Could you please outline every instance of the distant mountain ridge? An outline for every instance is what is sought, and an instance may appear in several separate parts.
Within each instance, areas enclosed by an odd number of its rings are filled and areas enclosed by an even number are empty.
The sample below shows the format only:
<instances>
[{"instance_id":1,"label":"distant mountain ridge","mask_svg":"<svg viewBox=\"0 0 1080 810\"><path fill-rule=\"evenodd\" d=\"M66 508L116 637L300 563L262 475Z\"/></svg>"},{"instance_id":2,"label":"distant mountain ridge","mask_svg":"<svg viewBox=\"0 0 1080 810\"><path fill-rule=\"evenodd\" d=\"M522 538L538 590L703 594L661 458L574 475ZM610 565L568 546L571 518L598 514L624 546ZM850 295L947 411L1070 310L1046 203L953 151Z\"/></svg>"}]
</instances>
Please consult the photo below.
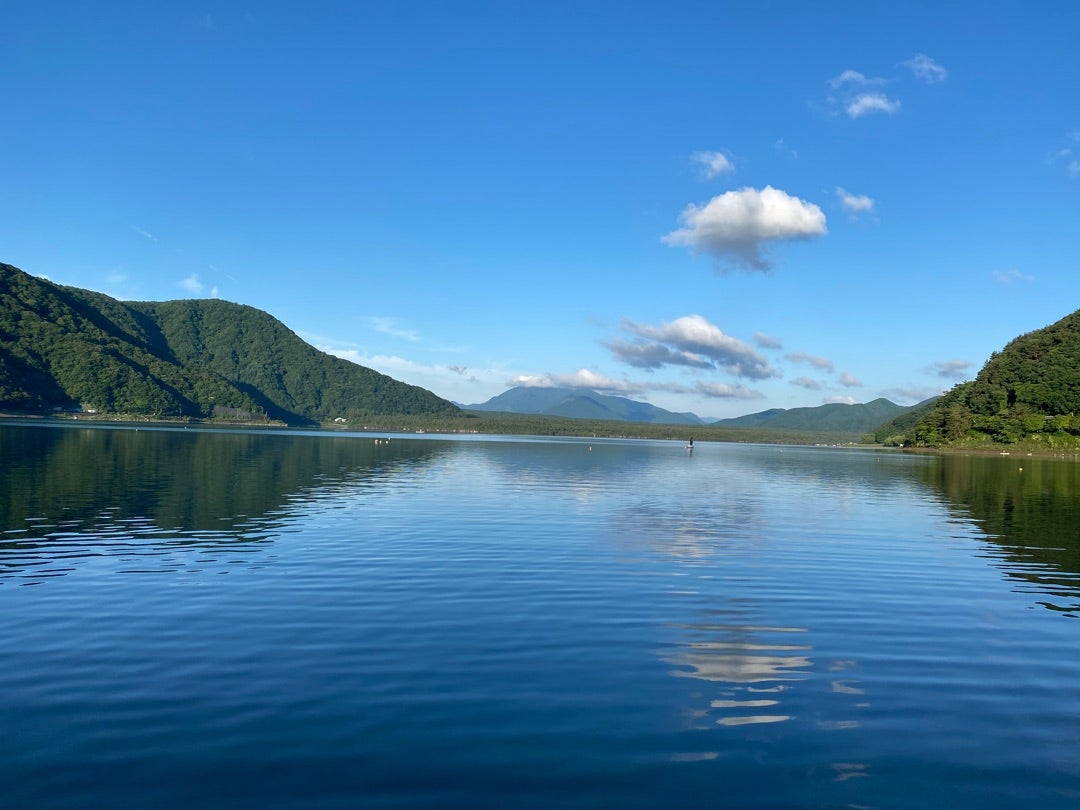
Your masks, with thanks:
<instances>
[{"instance_id":1,"label":"distant mountain ridge","mask_svg":"<svg viewBox=\"0 0 1080 810\"><path fill-rule=\"evenodd\" d=\"M589 390L561 388L519 387L512 388L482 403L462 406L469 410L556 416L570 418L669 424L703 425L704 420L692 413L676 413L648 404L622 397L599 394Z\"/></svg>"},{"instance_id":2,"label":"distant mountain ridge","mask_svg":"<svg viewBox=\"0 0 1080 810\"><path fill-rule=\"evenodd\" d=\"M335 419L394 414L460 414L458 407L432 393L313 348L271 315L254 308L220 300L181 300L161 302L122 302L100 293L57 285L0 262L0 408L23 411L90 408L104 412L166 416L254 418L305 426Z\"/></svg>"},{"instance_id":3,"label":"distant mountain ridge","mask_svg":"<svg viewBox=\"0 0 1080 810\"><path fill-rule=\"evenodd\" d=\"M462 406L470 410L557 416L573 418L610 420L664 424L705 425L776 430L851 433L866 433L910 409L880 398L864 404L829 404L820 406L789 409L771 409L734 418L708 421L692 413L676 413L645 403L617 396L603 395L588 390L561 388L515 387L482 403Z\"/></svg>"},{"instance_id":4,"label":"distant mountain ridge","mask_svg":"<svg viewBox=\"0 0 1080 810\"><path fill-rule=\"evenodd\" d=\"M774 409L730 419L718 420L710 424L722 427L751 427L778 430L786 430L864 433L872 431L880 425L910 410L909 406L898 405L885 398L879 398L866 403L856 404L832 403L814 407L804 407L789 409Z\"/></svg>"}]
</instances>

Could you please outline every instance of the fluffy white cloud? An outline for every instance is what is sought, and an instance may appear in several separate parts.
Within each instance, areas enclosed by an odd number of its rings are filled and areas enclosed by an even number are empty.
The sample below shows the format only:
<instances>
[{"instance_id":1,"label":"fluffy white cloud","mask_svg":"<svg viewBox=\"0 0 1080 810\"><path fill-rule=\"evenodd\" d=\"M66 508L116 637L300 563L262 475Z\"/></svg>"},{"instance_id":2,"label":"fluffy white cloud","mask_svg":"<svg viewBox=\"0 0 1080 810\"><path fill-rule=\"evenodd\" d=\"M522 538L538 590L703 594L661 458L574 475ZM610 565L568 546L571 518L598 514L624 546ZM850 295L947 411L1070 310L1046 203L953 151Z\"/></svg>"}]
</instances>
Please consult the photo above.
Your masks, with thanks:
<instances>
[{"instance_id":1,"label":"fluffy white cloud","mask_svg":"<svg viewBox=\"0 0 1080 810\"><path fill-rule=\"evenodd\" d=\"M848 116L852 118L859 118L872 113L880 112L892 115L899 111L901 106L899 100L891 99L883 93L873 92L871 93L860 93L845 102L844 109Z\"/></svg>"},{"instance_id":2,"label":"fluffy white cloud","mask_svg":"<svg viewBox=\"0 0 1080 810\"><path fill-rule=\"evenodd\" d=\"M827 100L828 106L834 111L842 111L851 118L859 118L874 112L883 112L891 115L900 110L900 102L890 98L882 92L873 88L886 83L885 78L869 77L855 70L847 70L827 82L832 91Z\"/></svg>"},{"instance_id":3,"label":"fluffy white cloud","mask_svg":"<svg viewBox=\"0 0 1080 810\"><path fill-rule=\"evenodd\" d=\"M791 384L810 390L821 390L822 384L817 381L807 377L798 377L798 378L791 380Z\"/></svg>"},{"instance_id":4,"label":"fluffy white cloud","mask_svg":"<svg viewBox=\"0 0 1080 810\"><path fill-rule=\"evenodd\" d=\"M832 361L826 358L812 355L802 352L794 352L786 355L786 358L792 362L801 363L805 362L813 367L830 373L834 371L834 365Z\"/></svg>"},{"instance_id":5,"label":"fluffy white cloud","mask_svg":"<svg viewBox=\"0 0 1080 810\"><path fill-rule=\"evenodd\" d=\"M852 194L840 187L837 187L836 192L841 204L845 211L854 216L873 213L875 202L871 197L864 195L858 195Z\"/></svg>"},{"instance_id":6,"label":"fluffy white cloud","mask_svg":"<svg viewBox=\"0 0 1080 810\"><path fill-rule=\"evenodd\" d=\"M700 151L695 153L690 157L694 162L703 166L703 171L705 179L712 179L726 173L734 171L734 166L724 153L713 151Z\"/></svg>"},{"instance_id":7,"label":"fluffy white cloud","mask_svg":"<svg viewBox=\"0 0 1080 810\"><path fill-rule=\"evenodd\" d=\"M649 387L627 380L617 380L584 368L572 374L519 375L508 382L510 386L553 388L582 388L606 393L621 394L639 394Z\"/></svg>"},{"instance_id":8,"label":"fluffy white cloud","mask_svg":"<svg viewBox=\"0 0 1080 810\"><path fill-rule=\"evenodd\" d=\"M858 378L844 371L839 378L839 382L842 386L849 387L861 387L863 384Z\"/></svg>"},{"instance_id":9,"label":"fluffy white cloud","mask_svg":"<svg viewBox=\"0 0 1080 810\"><path fill-rule=\"evenodd\" d=\"M697 252L707 252L721 259L728 259L748 269L768 270L771 264L764 258L763 251L770 242L807 239L826 234L826 218L819 207L770 186L760 190L748 187L716 196L703 206L691 204L680 215L681 228L661 238L667 245L688 247Z\"/></svg>"},{"instance_id":10,"label":"fluffy white cloud","mask_svg":"<svg viewBox=\"0 0 1080 810\"><path fill-rule=\"evenodd\" d=\"M852 405L857 404L857 400L853 397L849 396L832 396L825 399L825 404L843 404Z\"/></svg>"},{"instance_id":11,"label":"fluffy white cloud","mask_svg":"<svg viewBox=\"0 0 1080 810\"><path fill-rule=\"evenodd\" d=\"M656 326L637 323L629 320L623 321L623 329L637 336L636 341L609 341L604 343L620 361L641 368L653 369L668 365L683 365L706 369L721 369L735 376L753 379L764 379L780 375L760 354L747 344L725 333L700 315L689 315Z\"/></svg>"},{"instance_id":12,"label":"fluffy white cloud","mask_svg":"<svg viewBox=\"0 0 1080 810\"><path fill-rule=\"evenodd\" d=\"M967 371L974 365L971 361L955 359L940 361L935 362L931 368L930 371L940 377L948 379L961 379L968 376Z\"/></svg>"},{"instance_id":13,"label":"fluffy white cloud","mask_svg":"<svg viewBox=\"0 0 1080 810\"><path fill-rule=\"evenodd\" d=\"M929 84L939 83L947 78L947 70L925 54L920 53L903 63L912 73L916 78Z\"/></svg>"}]
</instances>

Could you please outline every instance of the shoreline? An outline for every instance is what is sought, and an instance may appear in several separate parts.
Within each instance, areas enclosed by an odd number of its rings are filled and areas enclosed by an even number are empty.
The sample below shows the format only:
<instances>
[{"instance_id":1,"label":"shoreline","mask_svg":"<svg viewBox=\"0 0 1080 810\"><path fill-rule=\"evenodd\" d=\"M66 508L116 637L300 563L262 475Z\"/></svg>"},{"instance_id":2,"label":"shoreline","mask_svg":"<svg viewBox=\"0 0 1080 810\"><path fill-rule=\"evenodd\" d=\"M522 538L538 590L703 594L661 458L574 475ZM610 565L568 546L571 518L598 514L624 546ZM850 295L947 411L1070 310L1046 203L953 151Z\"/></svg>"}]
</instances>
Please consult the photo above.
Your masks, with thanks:
<instances>
[{"instance_id":1,"label":"shoreline","mask_svg":"<svg viewBox=\"0 0 1080 810\"><path fill-rule=\"evenodd\" d=\"M560 421L535 430L522 430L520 425L513 431L483 429L479 426L461 427L391 427L384 424L353 426L331 423L294 426L274 421L221 421L190 417L159 417L130 414L84 413L24 413L2 410L0 420L19 420L66 425L81 423L97 425L144 425L168 427L186 426L212 428L256 428L336 433L397 433L409 435L443 434L462 435L576 436L582 438L664 439L679 440L679 433L695 432L698 443L752 443L895 452L926 455L1012 456L1080 461L1080 447L1073 449L1034 448L1021 445L995 445L979 447L898 447L842 440L828 441L819 435L812 439L796 435L786 436L775 430L766 437L741 436L730 428L721 436L708 437L707 427L643 423L607 423L575 426L571 421ZM416 416L403 415L373 418L371 422L414 420ZM522 419L530 419L533 415L523 414Z\"/></svg>"}]
</instances>

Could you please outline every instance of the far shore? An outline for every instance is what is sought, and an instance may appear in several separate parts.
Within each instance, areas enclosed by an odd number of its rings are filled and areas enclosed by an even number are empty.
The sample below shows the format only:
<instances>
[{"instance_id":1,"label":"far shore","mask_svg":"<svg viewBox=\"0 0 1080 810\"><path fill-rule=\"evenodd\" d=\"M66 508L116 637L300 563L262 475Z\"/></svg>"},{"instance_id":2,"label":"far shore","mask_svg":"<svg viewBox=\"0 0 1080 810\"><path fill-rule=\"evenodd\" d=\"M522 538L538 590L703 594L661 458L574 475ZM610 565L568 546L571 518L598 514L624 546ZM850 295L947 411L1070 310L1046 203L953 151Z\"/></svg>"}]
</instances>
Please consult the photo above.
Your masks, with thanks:
<instances>
[{"instance_id":1,"label":"far shore","mask_svg":"<svg viewBox=\"0 0 1080 810\"><path fill-rule=\"evenodd\" d=\"M518 414L480 414L470 412L458 417L387 416L364 419L365 424L333 422L307 425L289 425L281 421L204 419L193 417L100 413L37 413L0 410L0 419L23 420L64 424L188 426L214 428L252 428L308 430L330 433L351 432L362 433L514 435L593 438L686 440L692 436L696 443L751 443L842 448L933 455L990 455L1080 460L1080 448L1051 448L1026 445L996 445L953 447L897 447L862 441L850 434L833 434L821 432L767 431L739 428L622 422L607 422Z\"/></svg>"}]
</instances>

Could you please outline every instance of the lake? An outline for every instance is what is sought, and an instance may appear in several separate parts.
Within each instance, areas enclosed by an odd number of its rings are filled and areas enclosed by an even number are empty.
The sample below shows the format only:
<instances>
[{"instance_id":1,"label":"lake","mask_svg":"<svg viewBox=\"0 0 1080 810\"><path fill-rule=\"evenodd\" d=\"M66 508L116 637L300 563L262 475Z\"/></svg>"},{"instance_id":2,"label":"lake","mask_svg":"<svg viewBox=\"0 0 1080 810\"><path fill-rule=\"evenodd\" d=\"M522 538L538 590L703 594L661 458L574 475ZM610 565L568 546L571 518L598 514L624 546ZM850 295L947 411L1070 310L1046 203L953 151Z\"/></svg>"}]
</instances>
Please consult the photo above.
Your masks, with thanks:
<instances>
[{"instance_id":1,"label":"lake","mask_svg":"<svg viewBox=\"0 0 1080 810\"><path fill-rule=\"evenodd\" d=\"M1022 456L930 456L857 449L699 443L691 454L682 442L346 434L276 430L158 429L5 422L0 435L0 806L26 808L497 808L1077 807L1080 796L1080 464Z\"/></svg>"}]
</instances>

